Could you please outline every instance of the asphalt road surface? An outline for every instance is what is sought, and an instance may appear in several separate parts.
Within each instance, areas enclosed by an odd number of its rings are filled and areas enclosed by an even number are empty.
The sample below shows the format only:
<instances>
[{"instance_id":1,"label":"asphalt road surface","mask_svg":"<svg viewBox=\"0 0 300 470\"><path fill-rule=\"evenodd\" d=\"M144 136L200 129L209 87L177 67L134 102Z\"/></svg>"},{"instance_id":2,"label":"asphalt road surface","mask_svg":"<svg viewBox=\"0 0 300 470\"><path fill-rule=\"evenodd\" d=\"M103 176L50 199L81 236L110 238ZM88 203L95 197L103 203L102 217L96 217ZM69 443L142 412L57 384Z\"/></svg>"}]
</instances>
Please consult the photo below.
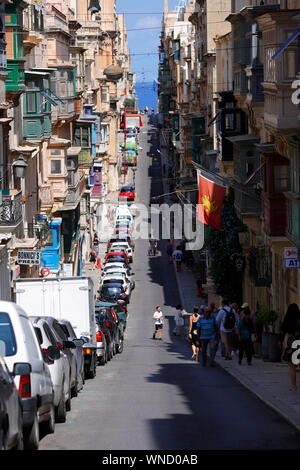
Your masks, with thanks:
<instances>
[{"instance_id":1,"label":"asphalt road surface","mask_svg":"<svg viewBox=\"0 0 300 470\"><path fill-rule=\"evenodd\" d=\"M149 259L147 255L148 241L137 240L133 268L136 284L129 307L130 314L124 351L104 367L98 367L96 379L86 381L84 389L72 402L72 411L68 413L66 424L56 424L55 434L42 438L39 449L124 450L186 450L299 449L299 436L294 429L220 368L203 367L191 360L191 348L184 339L172 336L174 309L179 299L173 267L169 265L164 250L161 256ZM155 160L148 155L155 151L156 143L150 127L144 126L140 141L143 150L140 154L136 183L137 193L140 202L149 203L150 196L162 194L161 171ZM152 316L156 306L160 304L166 319L162 341L152 340L153 325Z\"/></svg>"}]
</instances>

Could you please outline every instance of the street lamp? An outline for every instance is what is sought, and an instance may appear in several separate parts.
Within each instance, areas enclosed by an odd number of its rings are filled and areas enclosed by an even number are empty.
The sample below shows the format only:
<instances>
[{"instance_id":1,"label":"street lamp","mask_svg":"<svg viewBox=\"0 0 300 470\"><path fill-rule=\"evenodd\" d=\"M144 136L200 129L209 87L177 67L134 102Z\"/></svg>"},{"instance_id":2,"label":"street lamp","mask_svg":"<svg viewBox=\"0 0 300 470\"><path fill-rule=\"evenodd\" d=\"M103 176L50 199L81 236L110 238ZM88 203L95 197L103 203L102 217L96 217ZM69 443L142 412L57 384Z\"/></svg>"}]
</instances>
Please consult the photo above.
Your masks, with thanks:
<instances>
[{"instance_id":1,"label":"street lamp","mask_svg":"<svg viewBox=\"0 0 300 470\"><path fill-rule=\"evenodd\" d=\"M25 171L28 165L25 160L24 156L21 153L18 158L12 165L14 168L15 172L15 176L18 178L24 178L25 176Z\"/></svg>"}]
</instances>

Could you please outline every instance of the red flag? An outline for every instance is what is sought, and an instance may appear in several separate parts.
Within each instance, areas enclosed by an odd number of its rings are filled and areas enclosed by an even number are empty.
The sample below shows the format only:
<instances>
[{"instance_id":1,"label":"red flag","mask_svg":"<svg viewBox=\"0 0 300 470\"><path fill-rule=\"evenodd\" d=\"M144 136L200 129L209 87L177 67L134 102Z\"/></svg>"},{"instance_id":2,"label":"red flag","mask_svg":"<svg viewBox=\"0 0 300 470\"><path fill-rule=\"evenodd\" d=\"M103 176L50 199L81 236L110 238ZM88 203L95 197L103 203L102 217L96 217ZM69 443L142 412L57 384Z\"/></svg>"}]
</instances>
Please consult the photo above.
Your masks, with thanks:
<instances>
[{"instance_id":1,"label":"red flag","mask_svg":"<svg viewBox=\"0 0 300 470\"><path fill-rule=\"evenodd\" d=\"M198 207L198 220L218 230L222 229L221 228L221 213L222 207L226 192L226 187L213 181L202 175L200 171L198 171L198 204L203 206Z\"/></svg>"}]
</instances>

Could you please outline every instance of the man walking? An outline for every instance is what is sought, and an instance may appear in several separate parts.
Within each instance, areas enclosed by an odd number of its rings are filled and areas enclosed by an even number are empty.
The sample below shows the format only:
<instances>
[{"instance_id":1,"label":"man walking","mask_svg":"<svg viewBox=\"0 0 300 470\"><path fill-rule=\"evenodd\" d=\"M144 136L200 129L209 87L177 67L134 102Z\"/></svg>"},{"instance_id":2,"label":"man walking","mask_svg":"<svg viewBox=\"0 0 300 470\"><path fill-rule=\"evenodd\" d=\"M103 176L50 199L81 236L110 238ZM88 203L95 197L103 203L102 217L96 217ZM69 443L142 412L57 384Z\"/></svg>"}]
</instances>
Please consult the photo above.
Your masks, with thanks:
<instances>
[{"instance_id":1,"label":"man walking","mask_svg":"<svg viewBox=\"0 0 300 470\"><path fill-rule=\"evenodd\" d=\"M153 319L155 322L155 329L153 333L152 339L156 339L156 334L158 331L159 336L158 340L162 340L163 326L163 315L161 311L161 307L157 305L156 310L153 315Z\"/></svg>"},{"instance_id":2,"label":"man walking","mask_svg":"<svg viewBox=\"0 0 300 470\"><path fill-rule=\"evenodd\" d=\"M231 360L232 358L231 354L232 348L231 336L238 322L239 318L237 314L233 308L229 307L229 303L227 299L223 299L221 309L220 309L216 319L217 324L220 330L221 340L224 345L225 349L225 360Z\"/></svg>"},{"instance_id":3,"label":"man walking","mask_svg":"<svg viewBox=\"0 0 300 470\"><path fill-rule=\"evenodd\" d=\"M176 270L177 272L181 272L181 270L182 258L183 254L180 248L180 246L177 246L176 250L173 253L173 258L176 264Z\"/></svg>"},{"instance_id":4,"label":"man walking","mask_svg":"<svg viewBox=\"0 0 300 470\"><path fill-rule=\"evenodd\" d=\"M210 363L213 367L214 363L215 352L213 341L217 327L215 318L211 314L210 308L205 308L204 315L200 317L197 323L197 327L198 329L201 342L202 366L206 366L207 360L207 349L209 344L210 352Z\"/></svg>"}]
</instances>

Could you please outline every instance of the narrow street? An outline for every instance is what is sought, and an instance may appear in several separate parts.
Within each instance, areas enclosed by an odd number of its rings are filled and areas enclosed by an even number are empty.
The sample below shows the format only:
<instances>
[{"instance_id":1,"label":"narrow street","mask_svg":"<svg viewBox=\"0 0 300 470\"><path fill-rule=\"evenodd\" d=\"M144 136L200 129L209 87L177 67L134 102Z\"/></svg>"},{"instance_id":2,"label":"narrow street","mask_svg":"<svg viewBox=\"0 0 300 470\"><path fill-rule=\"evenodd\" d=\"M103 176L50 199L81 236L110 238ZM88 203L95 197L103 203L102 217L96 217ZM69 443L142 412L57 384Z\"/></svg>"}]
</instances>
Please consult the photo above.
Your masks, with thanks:
<instances>
[{"instance_id":1,"label":"narrow street","mask_svg":"<svg viewBox=\"0 0 300 470\"><path fill-rule=\"evenodd\" d=\"M299 437L292 427L271 410L264 405L220 368L203 368L197 363L191 361L191 349L186 341L172 336L174 308L180 301L173 266L168 263L163 248L165 242L161 241L162 255L149 259L147 255L148 244L147 240L137 240L133 268L136 284L129 306L129 321L124 351L104 367L98 367L96 379L86 381L84 389L72 402L72 409L65 424L57 424L55 434L44 437L40 444L40 450L69 449L113 450L166 449L175 450L250 449L299 449ZM136 190L138 201L148 204L150 196L162 194L161 168L153 164L148 152L155 150L155 143L150 135L151 126L144 126L140 138L141 149L136 177ZM166 318L163 341L155 341L151 339L153 329L152 314L159 304Z\"/></svg>"}]
</instances>

